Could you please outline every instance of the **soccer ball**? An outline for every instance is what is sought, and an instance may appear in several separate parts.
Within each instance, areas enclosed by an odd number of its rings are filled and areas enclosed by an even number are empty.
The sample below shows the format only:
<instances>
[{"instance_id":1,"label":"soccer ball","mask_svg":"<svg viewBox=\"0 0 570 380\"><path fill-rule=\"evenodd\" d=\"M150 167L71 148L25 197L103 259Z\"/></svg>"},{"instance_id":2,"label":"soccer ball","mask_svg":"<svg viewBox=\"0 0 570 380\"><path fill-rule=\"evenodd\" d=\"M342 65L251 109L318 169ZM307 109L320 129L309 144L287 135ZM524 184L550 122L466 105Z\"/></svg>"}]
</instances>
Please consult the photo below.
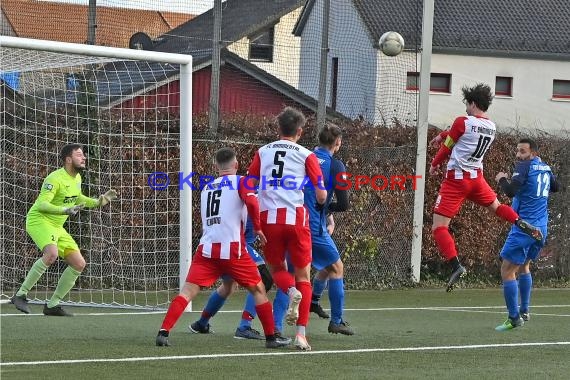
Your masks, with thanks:
<instances>
[{"instance_id":1,"label":"soccer ball","mask_svg":"<svg viewBox=\"0 0 570 380\"><path fill-rule=\"evenodd\" d=\"M379 40L379 44L380 48L385 55L390 56L397 56L403 51L404 47L404 40L402 36L396 32L390 31L385 33L381 36Z\"/></svg>"}]
</instances>

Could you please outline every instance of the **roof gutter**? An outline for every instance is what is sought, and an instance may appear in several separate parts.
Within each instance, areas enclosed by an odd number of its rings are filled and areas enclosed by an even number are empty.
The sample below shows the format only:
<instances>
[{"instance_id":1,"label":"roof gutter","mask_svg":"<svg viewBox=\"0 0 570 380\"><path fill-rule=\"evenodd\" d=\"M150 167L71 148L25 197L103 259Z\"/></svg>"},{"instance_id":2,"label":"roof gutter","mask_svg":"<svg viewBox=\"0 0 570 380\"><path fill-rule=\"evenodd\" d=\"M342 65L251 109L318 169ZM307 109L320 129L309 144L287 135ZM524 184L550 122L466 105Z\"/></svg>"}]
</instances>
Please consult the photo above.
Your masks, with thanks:
<instances>
[{"instance_id":1,"label":"roof gutter","mask_svg":"<svg viewBox=\"0 0 570 380\"><path fill-rule=\"evenodd\" d=\"M508 58L530 59L560 61L570 61L570 54L566 53L553 53L543 52L521 51L511 51L491 49L463 48L449 47L433 46L433 53L441 54L460 55L481 56L485 57Z\"/></svg>"}]
</instances>

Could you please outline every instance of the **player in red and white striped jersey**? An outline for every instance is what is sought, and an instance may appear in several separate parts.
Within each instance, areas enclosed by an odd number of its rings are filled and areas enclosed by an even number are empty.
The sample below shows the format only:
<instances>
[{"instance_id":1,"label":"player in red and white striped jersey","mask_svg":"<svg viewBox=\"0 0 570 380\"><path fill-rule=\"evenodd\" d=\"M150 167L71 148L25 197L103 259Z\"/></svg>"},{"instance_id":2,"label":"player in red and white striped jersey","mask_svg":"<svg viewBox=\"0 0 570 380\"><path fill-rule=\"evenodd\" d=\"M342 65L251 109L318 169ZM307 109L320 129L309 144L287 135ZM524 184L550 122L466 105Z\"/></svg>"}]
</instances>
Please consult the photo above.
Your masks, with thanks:
<instances>
[{"instance_id":1,"label":"player in red and white striped jersey","mask_svg":"<svg viewBox=\"0 0 570 380\"><path fill-rule=\"evenodd\" d=\"M451 291L456 283L466 272L465 268L459 262L454 241L448 230L451 219L456 215L466 198L486 208L501 218L517 226L537 240L542 240L542 233L539 229L520 219L517 213L510 207L499 203L496 194L487 183L483 176L483 158L495 138L496 130L495 124L487 117L486 113L492 101L493 97L490 87L484 84L478 84L472 87L466 87L462 89L467 116L456 118L450 130L440 134L432 142L442 142L440 149L432 161L429 173L435 176L442 162L449 157L446 172L435 203L432 230L435 241L440 251L444 257L452 266L453 271L447 286L447 291Z\"/></svg>"},{"instance_id":2,"label":"player in red and white striped jersey","mask_svg":"<svg viewBox=\"0 0 570 380\"><path fill-rule=\"evenodd\" d=\"M156 346L168 346L169 333L186 308L189 302L198 294L201 286L211 286L221 275L226 275L251 292L255 299L256 309L264 330L267 348L277 348L289 344L291 340L275 337L272 307L267 298L265 289L256 265L246 249L244 233L247 214L252 219L255 234L259 237L262 244L266 243L265 235L261 230L258 201L254 189L254 181L236 175L238 166L235 152L227 147L216 151L215 162L220 177L205 185L201 193L201 214L203 233L184 285L179 295L172 300L156 339ZM230 280L225 280L222 285L228 287L228 295L234 282Z\"/></svg>"},{"instance_id":3,"label":"player in red and white striped jersey","mask_svg":"<svg viewBox=\"0 0 570 380\"><path fill-rule=\"evenodd\" d=\"M268 240L264 253L275 283L280 289L289 295L290 301L286 320L289 325L297 324L295 344L300 350L311 350L305 336L305 331L309 318L312 289L310 278L311 252L311 236L308 218L309 214L304 204L303 184L315 186L317 202L323 206L327 196L320 166L317 158L314 153L296 143L300 138L305 121L303 114L294 108L286 107L278 117L280 140L263 146L257 151L249 168L249 175L259 178L259 198L262 228ZM288 251L295 271L294 277L288 272L285 260L285 251Z\"/></svg>"}]
</instances>

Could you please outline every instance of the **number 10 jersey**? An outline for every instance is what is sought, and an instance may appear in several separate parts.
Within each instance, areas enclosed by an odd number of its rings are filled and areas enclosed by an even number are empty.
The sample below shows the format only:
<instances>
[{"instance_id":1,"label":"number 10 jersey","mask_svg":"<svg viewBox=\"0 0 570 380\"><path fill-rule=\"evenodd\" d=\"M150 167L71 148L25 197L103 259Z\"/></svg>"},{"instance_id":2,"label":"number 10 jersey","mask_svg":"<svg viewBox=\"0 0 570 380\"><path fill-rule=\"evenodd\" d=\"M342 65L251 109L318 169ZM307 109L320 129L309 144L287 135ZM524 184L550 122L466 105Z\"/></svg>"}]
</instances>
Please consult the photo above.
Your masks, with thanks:
<instances>
[{"instance_id":1,"label":"number 10 jersey","mask_svg":"<svg viewBox=\"0 0 570 380\"><path fill-rule=\"evenodd\" d=\"M496 126L491 120L481 117L468 116L466 117L457 117L454 122L449 135L460 136L455 140L447 166L447 170L455 172L454 179L463 179L463 171L468 172L471 178L476 178L478 174L483 168L483 158L495 138L496 130Z\"/></svg>"}]
</instances>

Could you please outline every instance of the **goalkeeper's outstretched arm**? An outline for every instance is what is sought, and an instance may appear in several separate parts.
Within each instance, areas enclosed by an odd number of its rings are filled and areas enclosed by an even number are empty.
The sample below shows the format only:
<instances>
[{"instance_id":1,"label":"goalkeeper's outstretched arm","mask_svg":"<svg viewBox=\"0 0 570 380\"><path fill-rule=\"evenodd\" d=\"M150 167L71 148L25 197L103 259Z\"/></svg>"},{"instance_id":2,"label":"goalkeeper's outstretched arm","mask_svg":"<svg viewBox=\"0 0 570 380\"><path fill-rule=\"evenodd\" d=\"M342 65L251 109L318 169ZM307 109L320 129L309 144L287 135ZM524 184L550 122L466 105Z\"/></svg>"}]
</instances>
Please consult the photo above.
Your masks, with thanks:
<instances>
[{"instance_id":1,"label":"goalkeeper's outstretched arm","mask_svg":"<svg viewBox=\"0 0 570 380\"><path fill-rule=\"evenodd\" d=\"M117 192L112 189L106 192L98 197L97 199L88 197L82 194L78 197L77 204L85 205L83 207L91 208L100 207L104 206L109 203L113 200L117 198Z\"/></svg>"},{"instance_id":2,"label":"goalkeeper's outstretched arm","mask_svg":"<svg viewBox=\"0 0 570 380\"><path fill-rule=\"evenodd\" d=\"M109 190L97 199L91 198L84 195L80 194L77 199L76 205L68 207L55 205L51 203L54 196L52 192L47 192L39 196L40 201L38 210L43 213L58 215L74 215L82 209L86 207L88 208L103 207L111 201L117 198L117 194L115 190Z\"/></svg>"}]
</instances>

